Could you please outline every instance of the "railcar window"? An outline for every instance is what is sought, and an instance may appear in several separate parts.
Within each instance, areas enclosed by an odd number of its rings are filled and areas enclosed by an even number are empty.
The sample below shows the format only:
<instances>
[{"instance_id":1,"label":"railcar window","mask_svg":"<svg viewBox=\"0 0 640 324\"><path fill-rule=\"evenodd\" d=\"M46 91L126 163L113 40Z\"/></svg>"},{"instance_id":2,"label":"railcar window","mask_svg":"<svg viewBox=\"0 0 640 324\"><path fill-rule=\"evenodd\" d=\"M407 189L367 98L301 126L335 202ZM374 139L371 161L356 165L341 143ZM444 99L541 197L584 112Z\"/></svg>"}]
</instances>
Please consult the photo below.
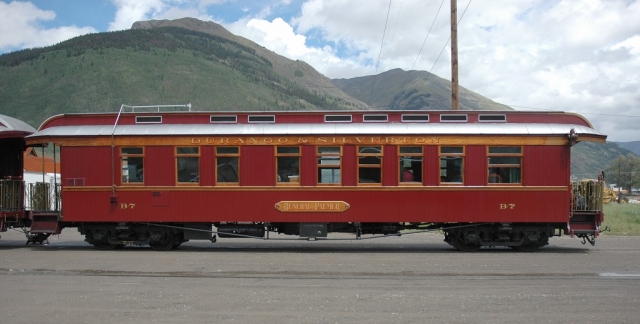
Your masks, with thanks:
<instances>
[{"instance_id":1,"label":"railcar window","mask_svg":"<svg viewBox=\"0 0 640 324\"><path fill-rule=\"evenodd\" d=\"M239 164L240 152L239 147L216 147L216 170L217 184L239 185Z\"/></svg>"},{"instance_id":2,"label":"railcar window","mask_svg":"<svg viewBox=\"0 0 640 324\"><path fill-rule=\"evenodd\" d=\"M417 115L407 114L403 114L401 118L402 118L402 122L429 122L429 115Z\"/></svg>"},{"instance_id":3,"label":"railcar window","mask_svg":"<svg viewBox=\"0 0 640 324\"><path fill-rule=\"evenodd\" d=\"M141 147L122 147L121 150L121 158L122 180L122 184L142 184L144 177L144 149Z\"/></svg>"},{"instance_id":4,"label":"railcar window","mask_svg":"<svg viewBox=\"0 0 640 324\"><path fill-rule=\"evenodd\" d=\"M422 183L423 150L423 148L418 146L399 146L399 179L402 184L415 183Z\"/></svg>"},{"instance_id":5,"label":"railcar window","mask_svg":"<svg viewBox=\"0 0 640 324\"><path fill-rule=\"evenodd\" d=\"M321 147L317 147L317 158L318 168L317 177L318 184L341 184L341 147Z\"/></svg>"},{"instance_id":6,"label":"railcar window","mask_svg":"<svg viewBox=\"0 0 640 324\"><path fill-rule=\"evenodd\" d=\"M382 146L360 146L358 149L358 184L381 184L382 174Z\"/></svg>"},{"instance_id":7,"label":"railcar window","mask_svg":"<svg viewBox=\"0 0 640 324\"><path fill-rule=\"evenodd\" d=\"M176 168L177 182L184 184L199 184L199 147L176 147Z\"/></svg>"},{"instance_id":8,"label":"railcar window","mask_svg":"<svg viewBox=\"0 0 640 324\"><path fill-rule=\"evenodd\" d=\"M522 151L522 147L488 147L488 183L517 183L515 184L521 183L521 171Z\"/></svg>"},{"instance_id":9,"label":"railcar window","mask_svg":"<svg viewBox=\"0 0 640 324\"><path fill-rule=\"evenodd\" d=\"M300 162L300 147L294 146L276 146L277 178L277 184L284 184L299 185L300 181L300 174L299 170Z\"/></svg>"},{"instance_id":10,"label":"railcar window","mask_svg":"<svg viewBox=\"0 0 640 324\"><path fill-rule=\"evenodd\" d=\"M464 159L464 147L460 146L442 146L440 149L440 183L450 183L457 184L463 183Z\"/></svg>"},{"instance_id":11,"label":"railcar window","mask_svg":"<svg viewBox=\"0 0 640 324\"><path fill-rule=\"evenodd\" d=\"M388 115L365 115L367 114L363 115L363 121L366 122L387 122L388 120Z\"/></svg>"}]
</instances>

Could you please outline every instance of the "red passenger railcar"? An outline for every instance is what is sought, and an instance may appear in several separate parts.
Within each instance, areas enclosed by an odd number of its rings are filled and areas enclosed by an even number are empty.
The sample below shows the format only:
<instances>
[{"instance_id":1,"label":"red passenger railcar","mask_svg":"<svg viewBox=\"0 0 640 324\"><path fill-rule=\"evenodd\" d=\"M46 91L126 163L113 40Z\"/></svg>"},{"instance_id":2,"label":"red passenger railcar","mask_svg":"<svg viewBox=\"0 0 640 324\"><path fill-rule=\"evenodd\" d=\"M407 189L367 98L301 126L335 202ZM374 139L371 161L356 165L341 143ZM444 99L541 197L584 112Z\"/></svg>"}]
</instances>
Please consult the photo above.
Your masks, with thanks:
<instances>
[{"instance_id":1,"label":"red passenger railcar","mask_svg":"<svg viewBox=\"0 0 640 324\"><path fill-rule=\"evenodd\" d=\"M43 124L38 133L26 138L29 145L53 143L61 148L62 208L59 220L61 226L77 227L96 248L109 249L127 244L148 244L156 250L170 249L187 240L245 236L262 237L274 232L313 238L326 237L328 232L352 232L358 237L363 234L397 234L406 229L442 229L447 242L461 250L475 250L483 246L508 246L527 251L547 245L549 237L564 233L592 239L598 234L603 217L600 204L576 205L577 197L585 191L570 184L570 148L578 141L604 142L606 137L593 129L590 123L581 116L562 112L427 111L238 112L125 112L100 114L69 114L52 117Z\"/></svg>"}]
</instances>

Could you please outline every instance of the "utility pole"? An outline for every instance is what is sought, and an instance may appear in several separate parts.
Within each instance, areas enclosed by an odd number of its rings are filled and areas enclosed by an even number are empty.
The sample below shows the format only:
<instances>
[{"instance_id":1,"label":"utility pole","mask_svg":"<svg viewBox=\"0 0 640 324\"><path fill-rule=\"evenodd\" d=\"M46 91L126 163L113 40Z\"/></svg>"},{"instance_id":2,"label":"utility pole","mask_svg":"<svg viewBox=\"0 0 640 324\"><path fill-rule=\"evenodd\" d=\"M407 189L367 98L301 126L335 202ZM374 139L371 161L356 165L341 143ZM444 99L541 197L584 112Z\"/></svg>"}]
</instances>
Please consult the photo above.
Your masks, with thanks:
<instances>
[{"instance_id":1,"label":"utility pole","mask_svg":"<svg viewBox=\"0 0 640 324\"><path fill-rule=\"evenodd\" d=\"M621 158L619 155L618 160L618 185L617 183L618 191L618 202L620 205L621 201L621 180L621 170L620 172L621 166Z\"/></svg>"},{"instance_id":2,"label":"utility pole","mask_svg":"<svg viewBox=\"0 0 640 324\"><path fill-rule=\"evenodd\" d=\"M457 35L457 0L451 0L451 71L452 71L451 75L452 105L451 110L459 110L459 103L458 96L459 98L458 75L458 58Z\"/></svg>"}]
</instances>

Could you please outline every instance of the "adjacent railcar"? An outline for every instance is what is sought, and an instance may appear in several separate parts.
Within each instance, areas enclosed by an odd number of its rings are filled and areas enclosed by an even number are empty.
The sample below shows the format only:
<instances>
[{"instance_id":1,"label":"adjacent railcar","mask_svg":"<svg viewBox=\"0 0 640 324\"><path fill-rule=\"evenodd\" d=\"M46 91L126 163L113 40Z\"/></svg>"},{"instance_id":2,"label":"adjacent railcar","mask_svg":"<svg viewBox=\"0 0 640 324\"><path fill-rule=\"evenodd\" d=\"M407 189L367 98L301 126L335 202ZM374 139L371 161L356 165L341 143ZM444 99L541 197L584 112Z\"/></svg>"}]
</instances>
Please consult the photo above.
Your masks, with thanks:
<instances>
[{"instance_id":1,"label":"adjacent railcar","mask_svg":"<svg viewBox=\"0 0 640 324\"><path fill-rule=\"evenodd\" d=\"M110 249L128 244L148 244L155 250L171 249L188 240L242 237L268 237L270 232L294 235L311 239L324 238L331 232L349 232L358 237L365 234L396 235L407 229L444 231L445 241L460 250L472 251L484 246L509 246L522 251L532 251L546 245L550 237L568 234L593 240L598 235L603 217L601 207L578 208L574 202L579 191L570 184L570 148L578 141L604 142L607 137L594 130L588 121L579 115L558 112L430 111L236 112L123 112L91 114L66 114L47 119L37 133L26 138L29 145L53 144L60 147L62 208L56 227L77 227L97 249Z\"/></svg>"},{"instance_id":2,"label":"adjacent railcar","mask_svg":"<svg viewBox=\"0 0 640 324\"><path fill-rule=\"evenodd\" d=\"M0 115L0 232L6 232L8 227L14 226L23 227L31 225L28 212L25 207L25 185L23 177L23 173L24 163L23 156L26 146L24 138L28 135L35 133L36 129L21 121L9 116Z\"/></svg>"},{"instance_id":3,"label":"adjacent railcar","mask_svg":"<svg viewBox=\"0 0 640 324\"><path fill-rule=\"evenodd\" d=\"M55 185L38 181L34 183L25 183L25 167L36 155L26 157L25 153L27 149L25 137L38 131L24 122L8 116L0 115L0 232L6 232L10 227L24 232L27 238L27 243L43 243L52 233L59 233L61 229L58 225L58 214L49 204L53 202L56 190ZM51 172L56 173L55 169L44 168L44 164L51 165L51 161L43 155L42 172Z\"/></svg>"},{"instance_id":4,"label":"adjacent railcar","mask_svg":"<svg viewBox=\"0 0 640 324\"><path fill-rule=\"evenodd\" d=\"M0 114L0 231L5 232L9 226L30 226L29 215L25 208L25 184L23 180L23 153L26 148L24 137L37 132L34 128L23 122L14 118Z\"/></svg>"}]
</instances>

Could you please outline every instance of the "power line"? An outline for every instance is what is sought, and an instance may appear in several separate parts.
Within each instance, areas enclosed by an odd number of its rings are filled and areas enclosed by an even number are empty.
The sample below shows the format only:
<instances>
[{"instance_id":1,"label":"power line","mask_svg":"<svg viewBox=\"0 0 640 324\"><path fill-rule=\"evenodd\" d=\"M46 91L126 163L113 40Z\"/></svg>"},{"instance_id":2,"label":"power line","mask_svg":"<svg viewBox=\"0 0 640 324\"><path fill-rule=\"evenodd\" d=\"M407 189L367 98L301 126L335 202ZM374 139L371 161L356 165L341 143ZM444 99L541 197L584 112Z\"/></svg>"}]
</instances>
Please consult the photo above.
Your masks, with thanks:
<instances>
[{"instance_id":1,"label":"power line","mask_svg":"<svg viewBox=\"0 0 640 324\"><path fill-rule=\"evenodd\" d=\"M403 1L401 1L400 6L398 12L398 14L396 18L396 22L394 27L394 31L393 31L391 39L390 44L393 44L394 36L395 38L395 33L397 29L397 25L399 21L399 19L403 4Z\"/></svg>"},{"instance_id":2,"label":"power line","mask_svg":"<svg viewBox=\"0 0 640 324\"><path fill-rule=\"evenodd\" d=\"M444 0L442 0L441 4L435 16L428 32L424 40L417 56L401 88L402 90L408 81L409 77L413 70L419 58L428 38L437 18L442 7L444 2Z\"/></svg>"},{"instance_id":3,"label":"power line","mask_svg":"<svg viewBox=\"0 0 640 324\"><path fill-rule=\"evenodd\" d=\"M376 79L378 67L380 60L384 43L384 39L386 32L387 25L392 2L392 0L389 1L388 11L386 17L385 24L383 32L382 40L379 53L378 59L376 63L376 67L374 75L374 79L373 82L370 96L368 104L370 106Z\"/></svg>"},{"instance_id":4,"label":"power line","mask_svg":"<svg viewBox=\"0 0 640 324\"><path fill-rule=\"evenodd\" d=\"M430 74L432 74L432 71L442 54L446 47L449 43L451 39L451 36L450 36L443 47L431 68L428 75L427 76L423 81L422 85L417 89L419 90L423 87L429 77ZM458 20L458 24L460 23L470 5L472 1L473 0L470 0L463 12Z\"/></svg>"}]
</instances>

